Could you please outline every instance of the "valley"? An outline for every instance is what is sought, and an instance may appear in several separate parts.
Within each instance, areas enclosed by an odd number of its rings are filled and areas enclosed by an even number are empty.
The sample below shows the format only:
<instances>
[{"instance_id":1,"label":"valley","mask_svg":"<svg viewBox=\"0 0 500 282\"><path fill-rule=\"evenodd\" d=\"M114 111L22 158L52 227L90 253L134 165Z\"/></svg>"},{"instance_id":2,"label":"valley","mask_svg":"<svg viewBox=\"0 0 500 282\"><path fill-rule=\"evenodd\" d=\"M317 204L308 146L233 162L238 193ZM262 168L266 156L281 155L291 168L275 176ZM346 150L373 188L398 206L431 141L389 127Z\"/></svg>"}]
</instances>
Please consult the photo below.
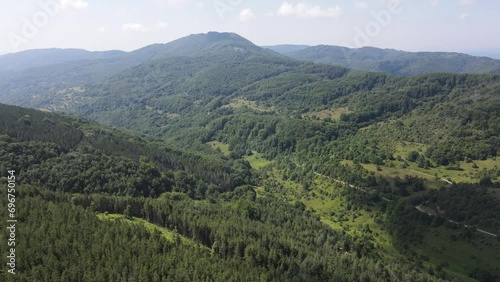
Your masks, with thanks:
<instances>
[{"instance_id":1,"label":"valley","mask_svg":"<svg viewBox=\"0 0 500 282\"><path fill-rule=\"evenodd\" d=\"M500 76L496 71L480 73L406 73L402 76L300 60L260 47L235 33L194 34L168 43L148 46L135 51L98 54L79 52L74 61L59 56L50 63L22 60L22 53L1 60L20 60L16 74L0 79L0 170L16 169L22 209L18 220L26 227L21 232L21 252L30 254L19 270L24 281L48 281L52 279L108 281L114 277L129 281L211 281L496 281L500 275L500 235ZM485 70L496 63L467 57L471 64ZM435 53L424 58L433 61ZM56 77L59 72L72 75Z\"/></svg>"}]
</instances>

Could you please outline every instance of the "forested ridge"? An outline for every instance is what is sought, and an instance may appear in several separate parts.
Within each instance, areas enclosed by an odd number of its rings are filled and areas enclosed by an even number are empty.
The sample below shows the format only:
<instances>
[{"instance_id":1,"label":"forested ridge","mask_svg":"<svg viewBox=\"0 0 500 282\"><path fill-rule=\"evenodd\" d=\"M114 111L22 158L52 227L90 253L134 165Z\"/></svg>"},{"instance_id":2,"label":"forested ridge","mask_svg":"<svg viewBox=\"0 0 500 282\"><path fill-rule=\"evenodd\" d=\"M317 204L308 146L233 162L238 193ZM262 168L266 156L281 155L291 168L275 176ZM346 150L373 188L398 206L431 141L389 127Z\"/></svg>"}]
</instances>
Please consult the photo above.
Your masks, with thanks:
<instances>
[{"instance_id":1,"label":"forested ridge","mask_svg":"<svg viewBox=\"0 0 500 282\"><path fill-rule=\"evenodd\" d=\"M134 159L130 151L128 157L121 152L106 152L103 143L85 144L84 140L89 138L83 132L75 146L64 147L54 141L74 136L75 131L90 124L96 130L112 130L90 122L86 123L73 117L2 105L2 149L0 167L4 170L15 169L18 183L17 194L19 233L18 254L20 259L17 277L22 281L106 281L117 279L137 279L143 281L159 281L171 279L178 281L206 280L255 281L295 280L322 281L349 281L361 279L375 281L380 279L426 281L432 277L423 270L418 271L407 265L395 262L388 264L382 263L370 244L324 226L319 219L299 206L292 206L271 196L257 197L251 186L245 185L225 191L203 180L202 176L164 166L149 159L147 155ZM159 226L174 230L181 236L193 239L201 246L187 246L178 241L170 242L157 233L120 221L98 221L95 212L117 214L142 218ZM27 115L53 120L45 127L57 126L64 122L66 126L50 136L42 135L33 127L45 125L25 122ZM118 140L129 135L113 130ZM5 279L12 278L2 269ZM128 140L131 150L135 141Z\"/></svg>"},{"instance_id":2,"label":"forested ridge","mask_svg":"<svg viewBox=\"0 0 500 282\"><path fill-rule=\"evenodd\" d=\"M85 241L77 248L93 250L85 255L87 263L97 256L110 261L101 265L100 271L88 275L89 263L75 264L75 270L54 258L55 267L47 270L35 266L40 264L35 255L25 271L26 281L35 277L78 277L82 280L137 279L147 281L175 280L286 281L496 281L500 278L499 240L478 230L500 235L499 208L500 163L497 158L500 141L500 76L492 74L427 74L407 77L297 61L260 48L234 34L211 33L190 36L170 43L150 46L128 54L132 67L110 71L99 79L73 80L71 85L40 89L7 87L0 97L11 102L9 94L18 93L15 103L47 110L62 110L71 114L53 113L0 104L0 170L16 169L22 198L38 203L28 207L58 214L79 214L78 219L63 217L57 222L69 226L80 223L111 239L104 242ZM176 234L173 241L145 232L144 221ZM136 234L137 244L127 249L113 245L124 240L121 231ZM49 232L46 239L78 241L70 231L67 237ZM25 223L34 230L45 224L27 217ZM112 259L111 247L123 252L124 260ZM150 247L138 247L148 240L158 241ZM25 245L27 252L39 247L34 240L32 245ZM186 239L194 241L196 245L180 244ZM74 254L56 252L55 258ZM42 82L51 82L42 76L34 76Z\"/></svg>"},{"instance_id":3,"label":"forested ridge","mask_svg":"<svg viewBox=\"0 0 500 282\"><path fill-rule=\"evenodd\" d=\"M370 71L379 71L404 76L410 76L419 74L432 73L500 73L500 61L487 57L478 57L460 53L442 52L408 52L390 49L382 49L373 47L351 48L336 46L321 45L317 46L292 46L285 48L278 46L273 46L265 47L296 59L303 61L309 61L334 65L339 65L355 69Z\"/></svg>"}]
</instances>

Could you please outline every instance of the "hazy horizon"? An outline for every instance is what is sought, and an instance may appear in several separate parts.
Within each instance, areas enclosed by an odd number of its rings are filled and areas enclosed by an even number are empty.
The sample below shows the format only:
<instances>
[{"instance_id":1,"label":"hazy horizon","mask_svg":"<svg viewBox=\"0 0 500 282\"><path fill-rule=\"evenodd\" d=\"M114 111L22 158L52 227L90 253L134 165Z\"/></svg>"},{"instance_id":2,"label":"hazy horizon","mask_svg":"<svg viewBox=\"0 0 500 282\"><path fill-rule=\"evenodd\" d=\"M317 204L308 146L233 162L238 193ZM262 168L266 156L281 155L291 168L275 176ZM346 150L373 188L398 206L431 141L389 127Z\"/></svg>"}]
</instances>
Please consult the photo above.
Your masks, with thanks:
<instances>
[{"instance_id":1,"label":"hazy horizon","mask_svg":"<svg viewBox=\"0 0 500 282\"><path fill-rule=\"evenodd\" d=\"M391 49L399 51L412 52L442 52L461 53L473 56L488 57L500 60L500 48L475 49L473 50L411 50L404 50L388 47L365 46L360 47L361 48L370 47L384 49ZM150 45L157 44L163 44L171 42L177 40L175 39L168 42L158 42L149 44L132 50L114 49L90 50L89 49L74 47L64 48L56 47L38 48L22 50L17 52L32 51L36 50L53 49L74 49L83 50L91 52L119 51L124 52L131 52L145 47ZM306 44L297 44L281 43L283 44L267 45L256 45L263 48L284 45L292 45L297 46L304 45L302 46L312 47L322 45L334 46L352 48L359 48L357 47L351 47L339 45L325 44L310 45ZM4 53L0 52L0 56L10 54L16 53L18 52ZM190 33L185 36L191 35ZM249 38L245 38L251 41ZM181 37L176 39L183 38Z\"/></svg>"},{"instance_id":2,"label":"hazy horizon","mask_svg":"<svg viewBox=\"0 0 500 282\"><path fill-rule=\"evenodd\" d=\"M471 53L500 49L500 31L491 25L495 20L500 3L477 0L457 0L449 1L429 0L423 1L401 0L340 0L333 3L324 0L304 1L269 1L265 3L255 3L241 0L237 1L221 0L175 0L119 1L98 2L94 0L31 0L20 2L8 2L8 8L0 12L0 55L24 50L54 48L74 48L92 51L118 50L129 51L157 43L166 43L189 35L213 31L237 33L259 46L266 46L286 44L303 45L333 45L355 48L368 46L408 51L434 51Z\"/></svg>"}]
</instances>

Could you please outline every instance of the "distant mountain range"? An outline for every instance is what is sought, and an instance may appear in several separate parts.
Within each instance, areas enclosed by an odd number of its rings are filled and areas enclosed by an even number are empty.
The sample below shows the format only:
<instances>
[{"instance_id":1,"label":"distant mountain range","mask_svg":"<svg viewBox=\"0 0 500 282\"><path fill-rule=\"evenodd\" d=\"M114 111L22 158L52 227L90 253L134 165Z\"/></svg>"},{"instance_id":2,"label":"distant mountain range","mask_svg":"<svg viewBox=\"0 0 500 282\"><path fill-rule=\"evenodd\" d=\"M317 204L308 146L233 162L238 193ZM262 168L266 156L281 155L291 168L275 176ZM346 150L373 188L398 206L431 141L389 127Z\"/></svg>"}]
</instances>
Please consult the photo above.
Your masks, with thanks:
<instances>
[{"instance_id":1,"label":"distant mountain range","mask_svg":"<svg viewBox=\"0 0 500 282\"><path fill-rule=\"evenodd\" d=\"M500 48L493 48L491 49L482 49L472 50L464 52L465 53L476 56L480 56L491 57L489 58L500 60Z\"/></svg>"},{"instance_id":2,"label":"distant mountain range","mask_svg":"<svg viewBox=\"0 0 500 282\"><path fill-rule=\"evenodd\" d=\"M310 47L302 45L278 45L265 47L288 56L297 60L336 65L362 70L387 72L395 75L410 76L419 74L432 73L500 73L500 60L496 60L486 57L478 57L459 53L443 52L408 52L390 49L383 49L371 47L366 47L354 49L345 47L322 45Z\"/></svg>"},{"instance_id":3,"label":"distant mountain range","mask_svg":"<svg viewBox=\"0 0 500 282\"><path fill-rule=\"evenodd\" d=\"M264 48L269 49L282 54L287 55L291 53L305 49L312 47L308 45L298 45L288 44L284 44L282 45L266 46L262 46L262 48Z\"/></svg>"},{"instance_id":4,"label":"distant mountain range","mask_svg":"<svg viewBox=\"0 0 500 282\"><path fill-rule=\"evenodd\" d=\"M17 53L7 54L0 56L0 71L19 71L34 67L38 67L80 60L105 59L112 58L123 54L126 52L116 50L112 51L92 52L81 49L59 49L54 48L50 49L44 49L23 51Z\"/></svg>"},{"instance_id":5,"label":"distant mountain range","mask_svg":"<svg viewBox=\"0 0 500 282\"><path fill-rule=\"evenodd\" d=\"M357 49L332 46L281 45L262 48L234 33L210 32L206 34L195 34L164 44L155 44L130 52L115 51L93 52L76 49L47 49L27 51L0 56L0 102L18 105L55 110L67 110L110 123L122 124L125 119L113 111L121 106L131 108L130 101L142 101L144 107L162 104L162 108L171 112L177 112L202 99L208 102L214 97L245 93L249 95L262 94L269 98L308 84L312 85L325 78L331 79L356 72L339 66L358 70L383 72L403 76L430 73L500 73L500 61L482 57L476 57L458 53L424 52L415 53L368 47ZM277 88L271 89L266 85L261 85L263 80L273 81ZM338 66L313 65L310 61ZM306 104L317 104L309 97ZM284 104L285 98L275 102ZM130 118L131 109L126 114ZM112 111L114 117L109 116Z\"/></svg>"}]
</instances>

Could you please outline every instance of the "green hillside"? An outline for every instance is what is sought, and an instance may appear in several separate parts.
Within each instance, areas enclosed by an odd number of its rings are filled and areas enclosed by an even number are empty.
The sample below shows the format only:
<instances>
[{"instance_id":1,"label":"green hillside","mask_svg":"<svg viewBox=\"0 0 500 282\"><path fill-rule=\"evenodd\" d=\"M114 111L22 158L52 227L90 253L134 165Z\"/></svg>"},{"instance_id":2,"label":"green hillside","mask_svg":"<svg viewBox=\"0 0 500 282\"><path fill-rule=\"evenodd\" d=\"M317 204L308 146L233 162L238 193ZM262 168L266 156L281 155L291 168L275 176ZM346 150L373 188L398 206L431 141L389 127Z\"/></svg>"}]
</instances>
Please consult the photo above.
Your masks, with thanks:
<instances>
[{"instance_id":1,"label":"green hillside","mask_svg":"<svg viewBox=\"0 0 500 282\"><path fill-rule=\"evenodd\" d=\"M52 239L63 246L80 238L76 232L49 232L44 237L23 246L28 253L37 248L55 255L47 259L54 267L41 269L42 255L32 257L24 270L26 280L69 275L89 275L88 279L107 280L110 276L130 281L147 274L177 281L417 281L497 281L500 276L500 219L500 151L500 76L493 74L426 74L408 77L298 61L258 47L238 35L227 33L209 33L189 36L169 43L149 46L127 54L148 59L141 63L84 83L74 81L74 87L47 91L36 83L24 84L25 90L4 89L0 96L4 100L17 91L31 94L15 96L21 105L66 112L73 115L0 105L0 170L15 169L26 200L37 204L24 207L34 213L49 210L57 216L45 223L29 216L23 218L28 230L49 229L56 224L68 227L80 223L85 230L94 230L108 239L96 243L92 235L67 252L37 243ZM84 252L83 263L54 259L73 255ZM88 273L89 263L97 258L105 260L92 274ZM118 242L131 241L130 248L118 247ZM153 241L147 248L138 247L146 240ZM117 254L105 250L117 247ZM41 77L40 84L51 81Z\"/></svg>"},{"instance_id":2,"label":"green hillside","mask_svg":"<svg viewBox=\"0 0 500 282\"><path fill-rule=\"evenodd\" d=\"M459 53L441 52L408 52L390 49L383 49L371 47L351 48L336 46L321 45L305 48L302 46L284 48L280 46L266 47L298 60L342 66L367 71L377 71L389 73L402 76L408 76L431 73L500 73L500 61L486 57L479 57Z\"/></svg>"},{"instance_id":3,"label":"green hillside","mask_svg":"<svg viewBox=\"0 0 500 282\"><path fill-rule=\"evenodd\" d=\"M413 269L410 263L393 262L385 267L370 243L331 229L322 223L318 217L298 206L293 206L277 199L272 194L257 198L255 191L247 184L225 190L204 180L205 174L186 165L185 170L174 169L173 164L179 166L194 156L173 150L169 153L162 145L137 138L121 131L69 116L2 105L2 124L0 131L2 138L0 166L4 171L14 169L17 183L17 220L24 227L18 230L18 251L22 260L17 269L21 280L73 280L77 279L101 281L112 279L148 279L155 281L161 278L179 281L228 279L232 281L242 281L295 279L313 281L336 280L377 280L388 275L394 279L410 279L416 281L436 280L432 275ZM242 166L227 176L241 179ZM82 132L68 143L57 142L74 136L76 131ZM110 214L123 214L124 220L105 220L109 218L121 218ZM204 166L205 170L210 167L212 174L216 168L212 163ZM157 161L162 158L168 159L170 166ZM42 133L52 128L50 137ZM158 147L165 155L156 156ZM42 121L28 123L29 118ZM252 179L246 178L243 183L251 183ZM125 218L138 223L132 225ZM122 145L109 147L109 143ZM186 170L195 170L191 175ZM1 213L6 216L4 208Z\"/></svg>"}]
</instances>

